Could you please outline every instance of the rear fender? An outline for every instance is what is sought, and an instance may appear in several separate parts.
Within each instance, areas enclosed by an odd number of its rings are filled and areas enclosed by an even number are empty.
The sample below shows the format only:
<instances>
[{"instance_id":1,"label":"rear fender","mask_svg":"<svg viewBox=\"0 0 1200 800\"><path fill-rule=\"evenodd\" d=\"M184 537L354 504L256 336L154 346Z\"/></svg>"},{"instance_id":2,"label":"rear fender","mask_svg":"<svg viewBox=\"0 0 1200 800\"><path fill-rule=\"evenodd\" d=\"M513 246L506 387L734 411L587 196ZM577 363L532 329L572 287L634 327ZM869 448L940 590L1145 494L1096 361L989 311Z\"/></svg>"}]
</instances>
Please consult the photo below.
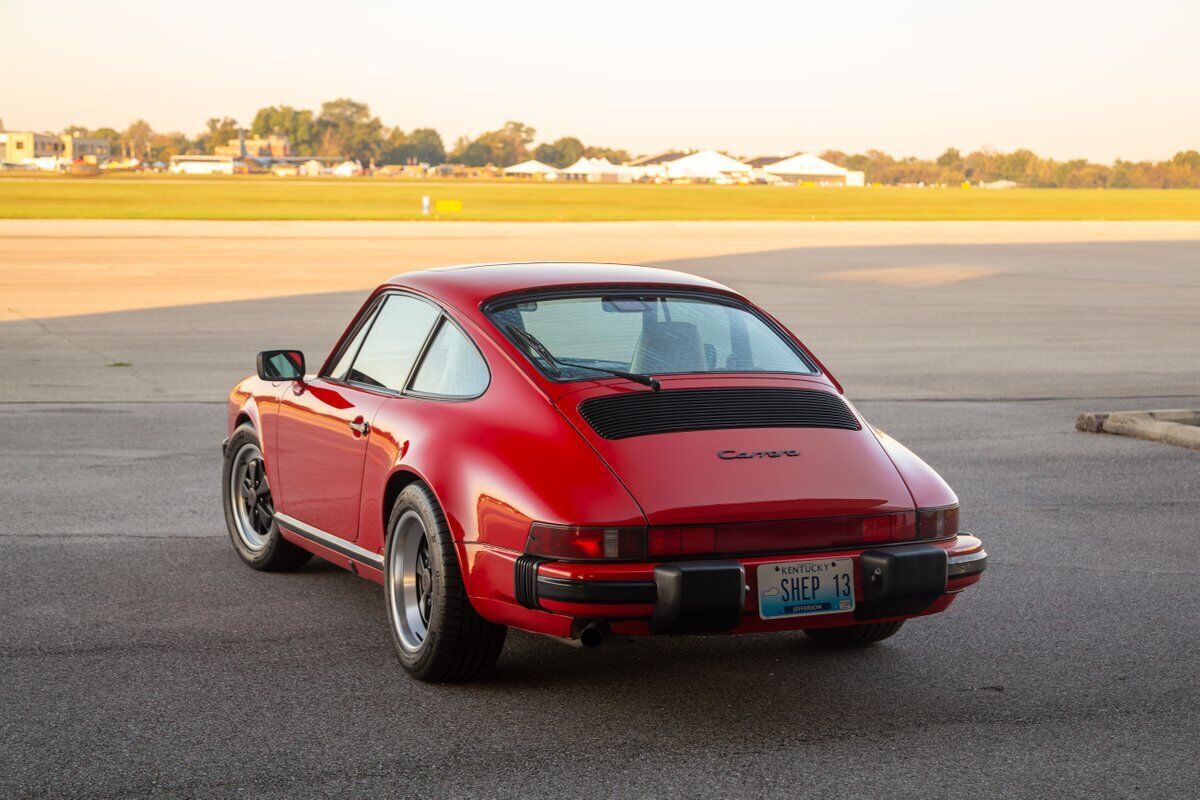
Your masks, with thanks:
<instances>
[{"instance_id":1,"label":"rear fender","mask_svg":"<svg viewBox=\"0 0 1200 800\"><path fill-rule=\"evenodd\" d=\"M880 429L873 426L868 426L893 463L909 491L917 508L933 508L954 505L959 502L956 494L939 474L918 456L898 441Z\"/></svg>"}]
</instances>

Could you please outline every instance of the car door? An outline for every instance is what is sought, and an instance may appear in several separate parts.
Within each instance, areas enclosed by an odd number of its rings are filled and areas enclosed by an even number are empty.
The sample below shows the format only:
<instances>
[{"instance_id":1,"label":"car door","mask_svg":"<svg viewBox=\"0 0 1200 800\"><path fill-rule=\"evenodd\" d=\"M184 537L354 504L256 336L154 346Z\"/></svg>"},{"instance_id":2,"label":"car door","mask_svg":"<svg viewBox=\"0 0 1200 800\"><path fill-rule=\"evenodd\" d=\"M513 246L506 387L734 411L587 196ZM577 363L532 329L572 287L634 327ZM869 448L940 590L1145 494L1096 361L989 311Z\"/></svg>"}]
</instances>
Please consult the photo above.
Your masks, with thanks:
<instances>
[{"instance_id":1,"label":"car door","mask_svg":"<svg viewBox=\"0 0 1200 800\"><path fill-rule=\"evenodd\" d=\"M277 463L282 492L280 511L290 518L351 542L357 539L363 466L373 420L381 405L401 392L439 314L436 306L415 296L393 293L382 296L360 319L356 331L328 371L308 381L296 384L284 394L277 417Z\"/></svg>"}]
</instances>

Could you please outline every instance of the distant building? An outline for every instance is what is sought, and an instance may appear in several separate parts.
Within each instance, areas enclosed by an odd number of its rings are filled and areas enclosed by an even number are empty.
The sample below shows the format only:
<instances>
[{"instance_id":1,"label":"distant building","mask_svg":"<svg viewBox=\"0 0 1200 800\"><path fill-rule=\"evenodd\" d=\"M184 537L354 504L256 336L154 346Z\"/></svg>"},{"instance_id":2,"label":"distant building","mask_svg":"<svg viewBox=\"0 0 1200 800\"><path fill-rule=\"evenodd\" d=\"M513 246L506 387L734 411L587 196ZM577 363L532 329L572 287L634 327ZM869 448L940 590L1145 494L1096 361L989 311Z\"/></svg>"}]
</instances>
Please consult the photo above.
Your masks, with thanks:
<instances>
[{"instance_id":1,"label":"distant building","mask_svg":"<svg viewBox=\"0 0 1200 800\"><path fill-rule=\"evenodd\" d=\"M243 133L236 139L214 148L214 155L238 158L242 157L279 159L288 158L292 155L290 147L290 141L287 136L274 134L263 137L256 137L246 138Z\"/></svg>"},{"instance_id":2,"label":"distant building","mask_svg":"<svg viewBox=\"0 0 1200 800\"><path fill-rule=\"evenodd\" d=\"M55 159L63 157L65 146L61 138L52 134L47 134L28 131L6 131L5 153L2 160L12 163L22 163L31 162L35 159L41 159L50 158Z\"/></svg>"},{"instance_id":3,"label":"distant building","mask_svg":"<svg viewBox=\"0 0 1200 800\"><path fill-rule=\"evenodd\" d=\"M654 181L662 181L667 179L666 163L683 157L687 153L676 151L667 151L662 153L640 157L623 164L623 172L630 180L637 181L649 180Z\"/></svg>"},{"instance_id":4,"label":"distant building","mask_svg":"<svg viewBox=\"0 0 1200 800\"><path fill-rule=\"evenodd\" d=\"M677 151L668 151L666 152L637 158L627 162L626 166L637 167L655 166L681 158L688 153Z\"/></svg>"},{"instance_id":5,"label":"distant building","mask_svg":"<svg viewBox=\"0 0 1200 800\"><path fill-rule=\"evenodd\" d=\"M761 170L770 165L778 162L784 160L785 156L765 156L752 159L746 162L748 165L757 170Z\"/></svg>"},{"instance_id":6,"label":"distant building","mask_svg":"<svg viewBox=\"0 0 1200 800\"><path fill-rule=\"evenodd\" d=\"M759 167L762 172L794 183L814 183L820 185L847 186L865 186L865 174L860 171L851 171L811 154L800 153L787 158L771 160ZM755 159L755 161L766 161L766 159Z\"/></svg>"},{"instance_id":7,"label":"distant building","mask_svg":"<svg viewBox=\"0 0 1200 800\"><path fill-rule=\"evenodd\" d=\"M664 163L668 179L676 180L698 180L714 182L729 182L750 179L753 169L747 164L717 151L711 150L701 150Z\"/></svg>"},{"instance_id":8,"label":"distant building","mask_svg":"<svg viewBox=\"0 0 1200 800\"><path fill-rule=\"evenodd\" d=\"M108 160L112 155L111 143L108 139L86 136L79 132L64 133L60 138L64 146L62 157L68 161L91 160L100 162Z\"/></svg>"},{"instance_id":9,"label":"distant building","mask_svg":"<svg viewBox=\"0 0 1200 800\"><path fill-rule=\"evenodd\" d=\"M710 149L687 153L674 151L639 158L624 164L624 170L631 180L644 180L689 182L696 181L722 183L729 183L749 180L753 171L750 165L719 152Z\"/></svg>"}]
</instances>

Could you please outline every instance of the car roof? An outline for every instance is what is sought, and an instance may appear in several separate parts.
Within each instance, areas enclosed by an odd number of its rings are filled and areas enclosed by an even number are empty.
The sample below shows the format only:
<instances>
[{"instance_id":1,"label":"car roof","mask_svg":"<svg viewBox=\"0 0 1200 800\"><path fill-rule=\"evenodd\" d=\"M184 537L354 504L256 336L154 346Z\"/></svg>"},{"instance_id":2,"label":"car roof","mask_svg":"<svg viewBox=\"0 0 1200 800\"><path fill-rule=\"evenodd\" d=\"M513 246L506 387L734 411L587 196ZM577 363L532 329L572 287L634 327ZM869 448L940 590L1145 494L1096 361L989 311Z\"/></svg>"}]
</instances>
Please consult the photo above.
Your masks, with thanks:
<instances>
[{"instance_id":1,"label":"car roof","mask_svg":"<svg viewBox=\"0 0 1200 800\"><path fill-rule=\"evenodd\" d=\"M678 271L634 265L603 263L542 261L538 262L473 264L425 269L393 276L383 285L393 287L410 288L439 299L464 311L478 306L491 298L506 294L531 290L610 285L640 285L716 291L736 295L732 290L716 282Z\"/></svg>"}]
</instances>

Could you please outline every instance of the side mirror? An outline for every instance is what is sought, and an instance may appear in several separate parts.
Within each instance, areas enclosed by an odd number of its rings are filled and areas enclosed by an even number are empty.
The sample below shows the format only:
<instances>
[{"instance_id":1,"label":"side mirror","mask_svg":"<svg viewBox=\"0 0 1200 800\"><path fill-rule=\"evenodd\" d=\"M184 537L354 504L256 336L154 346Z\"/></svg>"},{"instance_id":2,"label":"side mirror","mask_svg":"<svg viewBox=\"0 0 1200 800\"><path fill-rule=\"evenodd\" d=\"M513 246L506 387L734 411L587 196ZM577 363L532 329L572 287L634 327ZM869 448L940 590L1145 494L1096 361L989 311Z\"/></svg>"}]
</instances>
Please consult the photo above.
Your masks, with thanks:
<instances>
[{"instance_id":1,"label":"side mirror","mask_svg":"<svg viewBox=\"0 0 1200 800\"><path fill-rule=\"evenodd\" d=\"M305 360L302 352L295 350L270 350L257 353L257 374L260 379L273 382L303 380L305 373Z\"/></svg>"}]
</instances>

